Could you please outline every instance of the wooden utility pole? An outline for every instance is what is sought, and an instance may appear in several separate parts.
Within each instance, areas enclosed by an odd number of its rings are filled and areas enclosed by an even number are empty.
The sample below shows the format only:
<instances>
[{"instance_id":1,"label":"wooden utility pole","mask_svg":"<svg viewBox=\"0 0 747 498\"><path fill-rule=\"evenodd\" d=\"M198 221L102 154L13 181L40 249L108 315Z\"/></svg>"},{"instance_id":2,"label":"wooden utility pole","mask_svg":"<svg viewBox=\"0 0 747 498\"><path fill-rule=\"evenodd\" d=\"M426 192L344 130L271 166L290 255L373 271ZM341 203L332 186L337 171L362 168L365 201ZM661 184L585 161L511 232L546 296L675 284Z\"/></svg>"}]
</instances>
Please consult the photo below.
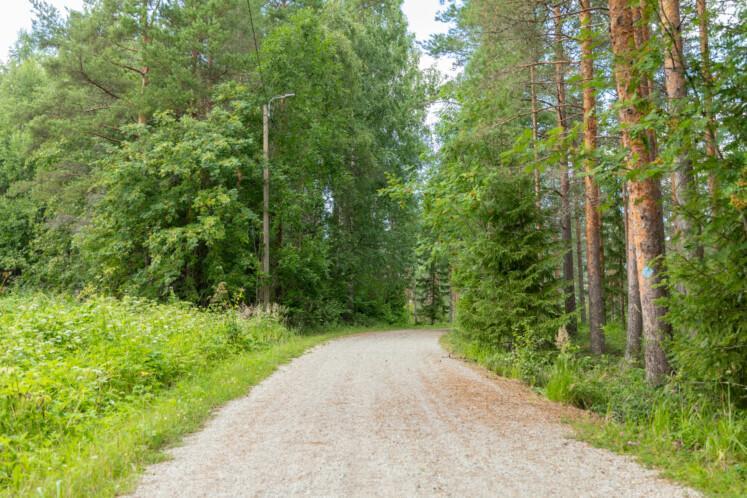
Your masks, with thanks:
<instances>
[{"instance_id":1,"label":"wooden utility pole","mask_svg":"<svg viewBox=\"0 0 747 498\"><path fill-rule=\"evenodd\" d=\"M270 192L269 181L270 177L269 166L270 157L269 134L269 103L263 106L263 147L264 157L263 180L263 229L262 282L260 294L260 299L264 307L265 311L269 311L270 301L270 231L269 208L269 198Z\"/></svg>"},{"instance_id":2,"label":"wooden utility pole","mask_svg":"<svg viewBox=\"0 0 747 498\"><path fill-rule=\"evenodd\" d=\"M263 243L262 266L262 284L260 290L260 300L264 306L265 312L269 310L271 298L270 251L270 220L269 209L270 187L270 173L269 169L270 163L270 152L269 133L271 110L272 103L277 99L282 103L287 98L296 96L293 92L273 97L263 107L263 149L264 157L263 180Z\"/></svg>"}]
</instances>

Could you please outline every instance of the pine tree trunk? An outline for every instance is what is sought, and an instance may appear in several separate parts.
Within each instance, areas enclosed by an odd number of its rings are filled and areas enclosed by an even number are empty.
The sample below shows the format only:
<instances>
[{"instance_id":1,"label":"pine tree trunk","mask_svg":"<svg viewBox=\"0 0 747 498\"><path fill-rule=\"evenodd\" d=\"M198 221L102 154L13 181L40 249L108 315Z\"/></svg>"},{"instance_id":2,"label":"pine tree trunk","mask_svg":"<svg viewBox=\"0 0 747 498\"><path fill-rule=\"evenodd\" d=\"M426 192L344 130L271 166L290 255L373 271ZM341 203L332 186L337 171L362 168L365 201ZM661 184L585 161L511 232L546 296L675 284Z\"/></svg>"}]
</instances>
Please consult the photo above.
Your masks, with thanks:
<instances>
[{"instance_id":1,"label":"pine tree trunk","mask_svg":"<svg viewBox=\"0 0 747 498\"><path fill-rule=\"evenodd\" d=\"M563 258L562 276L564 281L565 311L571 316L566 327L570 335L575 334L577 327L575 316L576 307L575 298L573 261L571 215L570 209L571 199L568 160L564 157L561 161L559 174L560 175L561 213L561 237L564 251ZM558 125L562 129L564 138L567 134L568 126L566 112L565 65L561 63L554 64L557 95L557 111ZM562 35L562 15L559 4L553 7L555 21L555 53L557 61L564 61L564 55Z\"/></svg>"},{"instance_id":2,"label":"pine tree trunk","mask_svg":"<svg viewBox=\"0 0 747 498\"><path fill-rule=\"evenodd\" d=\"M642 177L641 173L648 168L651 155L650 144L638 134L631 134L628 130L639 126L649 104L646 99L640 99L640 90L636 84L639 78L634 66L639 47L635 44L634 22L629 0L609 0L609 9L612 47L615 58L614 72L619 101L623 104L619 107L619 117L630 153L626 163L635 177L629 182L630 208L629 223L636 252L637 273L640 291L644 340L646 378L652 384L660 384L671 370L662 344L671 331L663 318L667 310L656 301L666 296L666 290L662 284L664 245L664 231L659 180L654 177Z\"/></svg>"},{"instance_id":3,"label":"pine tree trunk","mask_svg":"<svg viewBox=\"0 0 747 498\"><path fill-rule=\"evenodd\" d=\"M639 287L638 284L637 269L635 247L630 229L629 216L630 209L627 185L624 185L624 210L626 259L627 281L627 307L626 338L625 359L633 364L638 361L640 357L642 332L642 322Z\"/></svg>"},{"instance_id":4,"label":"pine tree trunk","mask_svg":"<svg viewBox=\"0 0 747 498\"><path fill-rule=\"evenodd\" d=\"M672 127L676 127L682 115L682 108L686 104L685 99L687 94L681 30L680 7L680 0L660 0L660 7L662 28L667 44L664 55L665 86L669 103L669 112L672 119ZM691 196L692 172L692 165L686 152L680 152L675 161L675 169L672 175L672 198L674 209L674 235L681 253L684 254L685 240L692 230L690 219L683 211L687 205ZM685 292L683 287L680 291Z\"/></svg>"},{"instance_id":5,"label":"pine tree trunk","mask_svg":"<svg viewBox=\"0 0 747 498\"><path fill-rule=\"evenodd\" d=\"M581 230L581 225L582 221L581 216L582 206L580 205L582 201L579 196L576 204L574 204L574 211L576 247L576 266L578 278L578 295L579 299L578 303L580 311L579 315L582 324L587 324L587 315L584 280L583 261L583 254Z\"/></svg>"},{"instance_id":6,"label":"pine tree trunk","mask_svg":"<svg viewBox=\"0 0 747 498\"><path fill-rule=\"evenodd\" d=\"M631 6L631 12L633 17L634 29L634 40L638 50L642 50L648 44L650 37L650 10L646 0L639 0L639 6ZM651 99L654 92L654 82L647 74L640 75L640 84L638 92L642 99ZM658 153L656 136L654 130L650 129L647 131L648 149L649 154L648 161L651 162L655 161Z\"/></svg>"},{"instance_id":7,"label":"pine tree trunk","mask_svg":"<svg viewBox=\"0 0 747 498\"><path fill-rule=\"evenodd\" d=\"M530 67L530 85L531 107L532 131L532 142L534 158L536 163L537 160L538 125L538 111L536 91L536 76L534 63ZM535 164L534 171L535 204L538 211L541 207L541 185L540 172L538 166Z\"/></svg>"},{"instance_id":8,"label":"pine tree trunk","mask_svg":"<svg viewBox=\"0 0 747 498\"><path fill-rule=\"evenodd\" d=\"M709 158L715 158L717 155L717 148L716 125L713 115L713 98L712 91L713 77L711 73L711 69L708 22L709 20L706 0L696 0L697 12L699 20L699 31L701 62L701 74L704 84L704 106L706 117L708 121L705 135L706 153ZM710 173L708 179L708 189L711 197L714 201L717 195L718 185L717 180L714 174Z\"/></svg>"},{"instance_id":9,"label":"pine tree trunk","mask_svg":"<svg viewBox=\"0 0 747 498\"><path fill-rule=\"evenodd\" d=\"M604 350L604 341L603 328L605 315L604 310L602 244L599 188L593 176L594 161L588 156L584 162L586 174L584 180L585 202L587 270L589 285L589 319L592 353L601 354ZM596 94L592 85L594 74L592 46L590 0L580 0L581 11L580 20L582 28L581 56L581 73L584 84L583 89L583 108L584 152L588 155L592 154L597 146Z\"/></svg>"}]
</instances>

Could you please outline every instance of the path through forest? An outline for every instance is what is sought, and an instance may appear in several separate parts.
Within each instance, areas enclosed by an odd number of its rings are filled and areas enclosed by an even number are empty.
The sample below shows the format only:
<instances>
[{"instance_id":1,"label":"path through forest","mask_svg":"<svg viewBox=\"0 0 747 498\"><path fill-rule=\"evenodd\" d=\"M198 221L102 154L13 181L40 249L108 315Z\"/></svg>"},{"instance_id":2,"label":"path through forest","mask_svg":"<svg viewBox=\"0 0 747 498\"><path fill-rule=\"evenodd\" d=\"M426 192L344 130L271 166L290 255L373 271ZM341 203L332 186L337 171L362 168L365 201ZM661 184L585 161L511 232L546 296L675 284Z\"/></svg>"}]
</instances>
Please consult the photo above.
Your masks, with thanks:
<instances>
[{"instance_id":1,"label":"path through forest","mask_svg":"<svg viewBox=\"0 0 747 498\"><path fill-rule=\"evenodd\" d=\"M402 331L356 335L320 346L280 370L246 396L227 405L201 431L187 438L184 445L171 451L173 459L150 467L134 496L143 497L334 496L616 496L698 496L694 492L667 482L631 460L572 439L570 429L559 421L564 417L581 416L578 410L548 402L515 381L501 379L449 356L439 345L440 331Z\"/></svg>"}]
</instances>

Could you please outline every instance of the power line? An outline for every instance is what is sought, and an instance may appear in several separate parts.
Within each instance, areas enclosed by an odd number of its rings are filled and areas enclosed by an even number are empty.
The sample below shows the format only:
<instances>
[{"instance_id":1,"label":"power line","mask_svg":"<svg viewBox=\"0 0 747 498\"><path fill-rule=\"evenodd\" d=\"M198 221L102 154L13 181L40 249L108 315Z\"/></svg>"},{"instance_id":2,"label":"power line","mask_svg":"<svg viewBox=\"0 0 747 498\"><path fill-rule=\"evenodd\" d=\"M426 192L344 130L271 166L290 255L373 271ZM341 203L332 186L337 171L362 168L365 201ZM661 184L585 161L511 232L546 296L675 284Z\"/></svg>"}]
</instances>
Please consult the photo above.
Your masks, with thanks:
<instances>
[{"instance_id":1,"label":"power line","mask_svg":"<svg viewBox=\"0 0 747 498\"><path fill-rule=\"evenodd\" d=\"M251 4L251 0L246 0L247 5L249 12L250 22L254 44L256 57L258 66L258 70L261 84L264 95L266 100L269 98L263 75L260 55L256 32L253 18L253 14Z\"/></svg>"}]
</instances>

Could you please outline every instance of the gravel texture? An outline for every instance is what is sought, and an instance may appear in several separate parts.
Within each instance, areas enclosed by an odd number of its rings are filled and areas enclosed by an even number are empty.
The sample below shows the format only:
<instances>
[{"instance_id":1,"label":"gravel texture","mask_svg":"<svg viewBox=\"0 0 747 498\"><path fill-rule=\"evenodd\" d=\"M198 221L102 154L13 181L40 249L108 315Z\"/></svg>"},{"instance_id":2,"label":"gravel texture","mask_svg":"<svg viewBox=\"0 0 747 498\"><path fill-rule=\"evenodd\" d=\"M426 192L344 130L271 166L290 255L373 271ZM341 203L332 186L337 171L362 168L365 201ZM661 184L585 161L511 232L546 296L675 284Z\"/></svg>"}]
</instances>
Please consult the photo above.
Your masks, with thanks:
<instances>
[{"instance_id":1,"label":"gravel texture","mask_svg":"<svg viewBox=\"0 0 747 498\"><path fill-rule=\"evenodd\" d=\"M250 394L221 408L202 430L186 438L183 445L170 451L172 460L150 466L135 493L135 497L352 496L401 497L424 496L493 497L525 496L672 497L699 496L694 491L672 484L629 459L572 439L572 431L559 420L582 416L582 412L544 400L517 382L500 378L451 357L439 346L440 331L402 331L357 335L319 346L281 369L252 390Z\"/></svg>"}]
</instances>

